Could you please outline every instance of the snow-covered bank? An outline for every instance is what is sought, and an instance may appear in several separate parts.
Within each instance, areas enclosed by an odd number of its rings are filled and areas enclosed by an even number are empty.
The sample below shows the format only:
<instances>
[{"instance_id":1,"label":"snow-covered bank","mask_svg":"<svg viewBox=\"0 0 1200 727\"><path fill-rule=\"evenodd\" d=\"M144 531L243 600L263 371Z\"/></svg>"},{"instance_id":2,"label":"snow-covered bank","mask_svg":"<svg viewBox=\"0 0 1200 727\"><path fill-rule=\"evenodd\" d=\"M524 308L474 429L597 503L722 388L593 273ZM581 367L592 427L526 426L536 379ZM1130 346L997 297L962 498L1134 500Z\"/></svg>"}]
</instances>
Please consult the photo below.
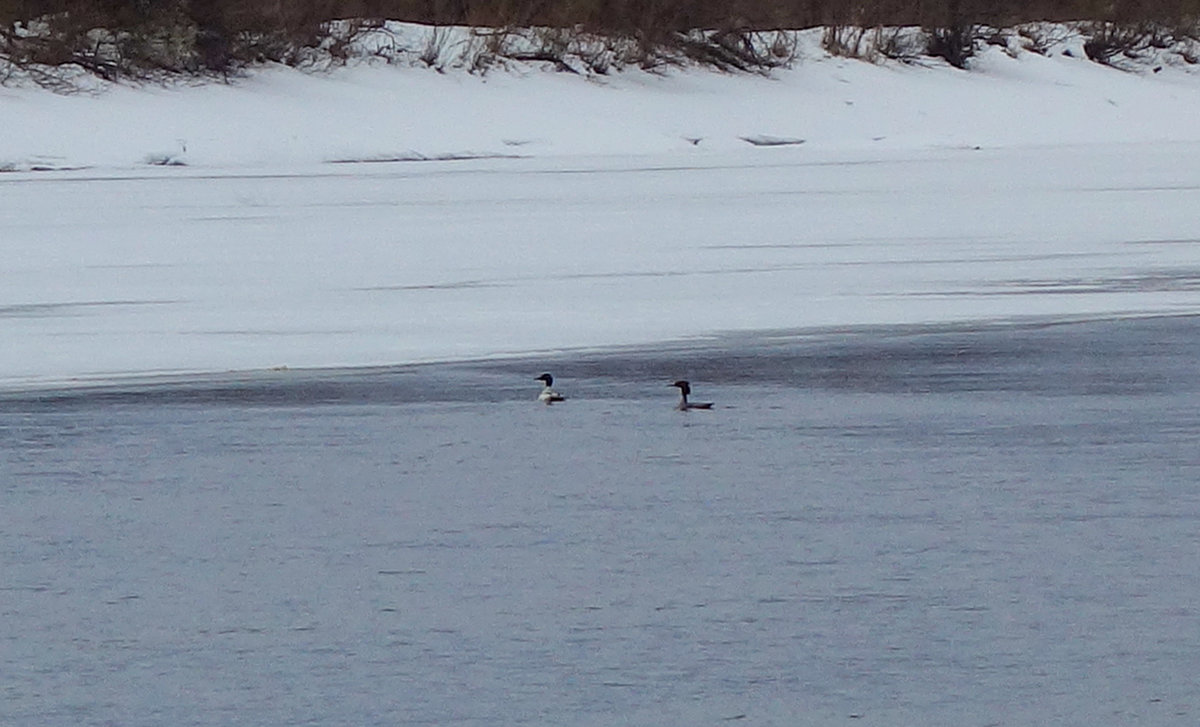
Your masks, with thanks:
<instances>
[{"instance_id":1,"label":"snow-covered bank","mask_svg":"<svg viewBox=\"0 0 1200 727\"><path fill-rule=\"evenodd\" d=\"M1145 65L1142 73L1124 72L1086 60L1081 49L1068 44L1044 54L985 46L966 72L935 62L873 64L828 56L810 33L793 68L775 70L770 77L678 68L655 74L638 71L589 76L551 72L537 64L513 64L508 70L479 75L364 62L319 74L281 67L262 69L233 82L171 87L107 85L96 93L60 96L35 88L0 88L0 169L137 166L170 161L197 166L245 166L478 155L523 156L710 152L742 148L755 136L802 140L813 148L854 149L1200 140L1200 73L1187 64Z\"/></svg>"},{"instance_id":2,"label":"snow-covered bank","mask_svg":"<svg viewBox=\"0 0 1200 727\"><path fill-rule=\"evenodd\" d=\"M657 341L717 332L1050 316L1133 315L1200 311L1200 123L1200 76L1177 67L1135 75L1071 57L985 50L968 73L951 68L811 58L770 78L694 71L619 74L600 80L535 70L477 75L366 65L318 75L275 68L232 83L166 89L113 87L98 95L57 96L30 89L0 89L0 163L13 171L0 177L0 382L8 386L135 373L400 363ZM325 163L465 156L476 159L414 163ZM758 147L750 142L801 140L805 143Z\"/></svg>"}]
</instances>

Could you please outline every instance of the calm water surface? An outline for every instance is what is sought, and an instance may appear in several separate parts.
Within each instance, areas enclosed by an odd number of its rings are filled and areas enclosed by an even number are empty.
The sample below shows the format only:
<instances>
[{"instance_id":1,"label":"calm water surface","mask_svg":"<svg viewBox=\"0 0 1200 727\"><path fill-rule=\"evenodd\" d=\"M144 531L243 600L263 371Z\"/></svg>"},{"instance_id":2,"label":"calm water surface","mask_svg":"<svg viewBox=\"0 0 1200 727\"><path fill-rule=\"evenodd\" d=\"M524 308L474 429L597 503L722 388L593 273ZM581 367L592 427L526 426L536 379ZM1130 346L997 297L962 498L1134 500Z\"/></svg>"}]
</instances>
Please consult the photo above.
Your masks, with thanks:
<instances>
[{"instance_id":1,"label":"calm water surface","mask_svg":"<svg viewBox=\"0 0 1200 727\"><path fill-rule=\"evenodd\" d=\"M0 394L0 688L3 725L901 725L1195 725L1200 709L1200 318L1144 320L738 337L685 346L613 351L538 360L338 372L293 372L141 382L77 392ZM696 399L717 401L714 412L675 412L670 380L692 378ZM549 369L570 401L549 408L534 403L537 373Z\"/></svg>"}]
</instances>

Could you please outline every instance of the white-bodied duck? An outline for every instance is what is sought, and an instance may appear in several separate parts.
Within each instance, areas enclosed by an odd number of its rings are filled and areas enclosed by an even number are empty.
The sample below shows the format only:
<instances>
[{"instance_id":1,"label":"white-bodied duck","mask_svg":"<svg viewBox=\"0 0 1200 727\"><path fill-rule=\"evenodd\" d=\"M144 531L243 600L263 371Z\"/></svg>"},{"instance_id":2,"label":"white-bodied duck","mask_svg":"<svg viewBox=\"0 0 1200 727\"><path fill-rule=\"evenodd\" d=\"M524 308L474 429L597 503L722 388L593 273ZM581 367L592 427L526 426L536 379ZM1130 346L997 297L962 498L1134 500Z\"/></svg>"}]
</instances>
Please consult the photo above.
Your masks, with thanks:
<instances>
[{"instance_id":1,"label":"white-bodied duck","mask_svg":"<svg viewBox=\"0 0 1200 727\"><path fill-rule=\"evenodd\" d=\"M535 379L544 383L543 389L538 396L538 401L542 402L548 405L557 402L562 402L566 398L552 388L553 378L550 373L544 373Z\"/></svg>"}]
</instances>

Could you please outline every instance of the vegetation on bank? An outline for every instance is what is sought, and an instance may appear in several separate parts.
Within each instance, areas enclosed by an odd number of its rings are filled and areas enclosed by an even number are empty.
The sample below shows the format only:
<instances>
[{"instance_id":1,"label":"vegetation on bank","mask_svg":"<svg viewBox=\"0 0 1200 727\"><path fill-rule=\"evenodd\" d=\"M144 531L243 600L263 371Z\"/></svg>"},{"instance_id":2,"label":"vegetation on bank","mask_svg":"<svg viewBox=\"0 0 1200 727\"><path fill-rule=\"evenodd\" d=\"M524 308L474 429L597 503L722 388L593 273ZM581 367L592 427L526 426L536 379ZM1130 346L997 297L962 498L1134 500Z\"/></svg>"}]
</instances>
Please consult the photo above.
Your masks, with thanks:
<instances>
[{"instance_id":1,"label":"vegetation on bank","mask_svg":"<svg viewBox=\"0 0 1200 727\"><path fill-rule=\"evenodd\" d=\"M585 71L599 73L629 64L649 68L668 63L697 63L726 69L759 70L789 63L795 58L794 37L781 29L823 28L823 47L834 54L863 58L936 56L962 68L983 43L1006 44L1016 33L1022 46L1041 53L1054 41L1037 24L1068 22L1085 38L1084 51L1092 60L1108 63L1149 49L1183 45L1182 57L1189 63L1200 62L1194 51L1200 37L1200 0L478 0L0 0L0 81L15 69L50 69L73 65L106 79L141 78L158 74L225 74L264 61L301 66L315 58L348 59L359 41L385 27L385 20L419 23L431 30L420 60L437 67L451 28L470 28L463 66L481 72L498 59L545 61L576 71L565 57L581 59Z\"/></svg>"}]
</instances>

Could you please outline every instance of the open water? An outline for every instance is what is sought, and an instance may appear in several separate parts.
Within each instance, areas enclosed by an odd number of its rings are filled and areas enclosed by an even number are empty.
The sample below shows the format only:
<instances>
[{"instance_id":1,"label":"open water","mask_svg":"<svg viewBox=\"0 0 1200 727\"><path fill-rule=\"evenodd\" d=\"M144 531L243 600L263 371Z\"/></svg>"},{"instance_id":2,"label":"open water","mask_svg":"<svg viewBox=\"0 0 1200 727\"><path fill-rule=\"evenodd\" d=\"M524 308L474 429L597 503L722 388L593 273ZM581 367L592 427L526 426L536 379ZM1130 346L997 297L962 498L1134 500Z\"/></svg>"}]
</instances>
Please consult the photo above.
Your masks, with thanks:
<instances>
[{"instance_id":1,"label":"open water","mask_svg":"<svg viewBox=\"0 0 1200 727\"><path fill-rule=\"evenodd\" d=\"M1200 712L1200 317L763 333L674 345L438 366L155 379L60 391L8 391L0 397L0 723L9 727L211 725L1196 725ZM674 412L676 378L692 379L695 399L716 401L713 412ZM534 403L541 371L552 371L568 402L548 407Z\"/></svg>"}]
</instances>

